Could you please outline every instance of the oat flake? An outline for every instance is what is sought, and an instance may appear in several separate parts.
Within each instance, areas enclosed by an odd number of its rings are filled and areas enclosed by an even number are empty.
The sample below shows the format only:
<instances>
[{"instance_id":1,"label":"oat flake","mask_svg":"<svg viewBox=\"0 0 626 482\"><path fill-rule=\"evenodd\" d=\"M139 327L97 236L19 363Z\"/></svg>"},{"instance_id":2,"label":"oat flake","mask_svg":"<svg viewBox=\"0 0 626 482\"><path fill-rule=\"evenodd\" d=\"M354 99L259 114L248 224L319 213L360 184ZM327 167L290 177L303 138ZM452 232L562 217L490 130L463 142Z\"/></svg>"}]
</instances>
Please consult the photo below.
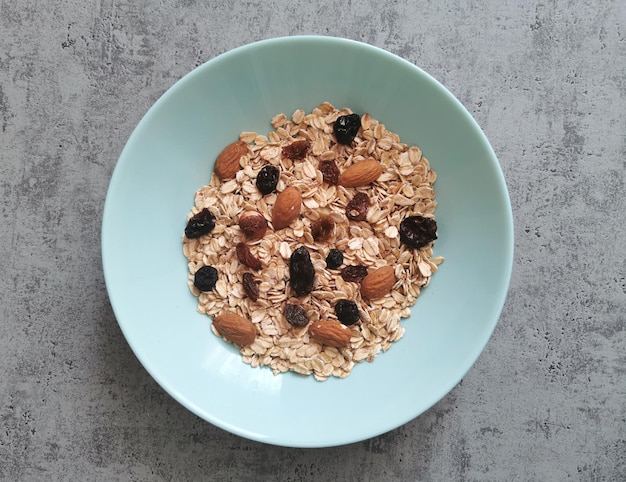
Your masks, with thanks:
<instances>
[{"instance_id":1,"label":"oat flake","mask_svg":"<svg viewBox=\"0 0 626 482\"><path fill-rule=\"evenodd\" d=\"M290 117L280 112L270 120L275 130L266 135L243 131L239 138L249 144L249 154L241 159L242 168L233 179L223 183L213 174L209 183L198 191L189 218L207 207L216 217L216 227L213 232L198 239L183 238L183 252L188 260L190 290L198 299L198 311L213 317L224 311L232 311L251 320L257 328L257 338L251 346L241 348L242 360L254 367L269 366L275 374L291 371L323 381L332 376L343 378L349 375L356 363L374 360L377 354L388 349L403 336L405 329L399 322L410 315L410 308L444 259L433 256L431 244L417 251L400 244L397 227L406 216L416 215L433 217L436 206L434 184L436 175L418 147L404 145L397 135L366 113L361 116L361 128L351 147L335 143L332 126L337 117L353 113L348 109L339 110L325 101L308 114L299 108ZM238 215L247 210L257 210L270 221L276 193L262 196L255 185L256 174L267 164L277 165L282 170L277 192L293 185L302 193L304 201L299 219L278 233L269 228L263 239L249 244L264 266L253 275L259 283L259 298L255 303L247 298L242 287L243 274L252 271L237 262L235 246L245 239L238 225ZM351 327L352 335L349 346L341 349L321 345L310 339L307 329L289 326L282 313L286 303L294 303L306 309L310 321L335 320L334 301L342 297L356 301L361 314L361 321ZM362 264L372 269L387 265L395 266L396 282L392 291L381 299L370 301L361 298L359 284L343 281L338 270L326 270L325 258L332 247L344 253L344 266ZM326 185L317 167L320 160L334 159L341 171L354 162L371 157L384 165L384 173L368 187L353 188ZM298 298L289 286L289 256L301 245L307 246L317 273L312 293ZM346 205L357 191L366 192L373 201L365 222L350 221L345 217ZM193 277L196 271L207 264L218 269L219 279L215 289L201 294L193 285ZM310 226L323 215L332 215L336 223L334 237L323 243L313 242ZM281 156L282 147L300 139L310 140L313 146L302 161L292 161Z\"/></svg>"}]
</instances>

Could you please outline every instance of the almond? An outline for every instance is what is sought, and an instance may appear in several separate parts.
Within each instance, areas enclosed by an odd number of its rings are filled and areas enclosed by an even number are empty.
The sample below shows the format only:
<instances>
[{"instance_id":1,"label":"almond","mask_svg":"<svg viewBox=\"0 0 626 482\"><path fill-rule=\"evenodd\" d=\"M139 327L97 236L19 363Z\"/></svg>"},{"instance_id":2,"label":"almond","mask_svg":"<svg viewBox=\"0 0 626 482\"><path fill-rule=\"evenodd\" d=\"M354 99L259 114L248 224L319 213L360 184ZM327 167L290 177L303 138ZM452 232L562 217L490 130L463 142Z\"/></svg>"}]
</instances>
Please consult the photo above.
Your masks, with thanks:
<instances>
[{"instance_id":1,"label":"almond","mask_svg":"<svg viewBox=\"0 0 626 482\"><path fill-rule=\"evenodd\" d=\"M337 321L331 320L327 321L320 321L311 323L309 327L310 336L319 343L333 347L340 348L348 346L353 331Z\"/></svg>"},{"instance_id":2,"label":"almond","mask_svg":"<svg viewBox=\"0 0 626 482\"><path fill-rule=\"evenodd\" d=\"M272 223L275 231L286 227L300 215L302 200L300 193L295 187L288 187L277 196L273 209L272 216Z\"/></svg>"},{"instance_id":3,"label":"almond","mask_svg":"<svg viewBox=\"0 0 626 482\"><path fill-rule=\"evenodd\" d=\"M239 216L239 225L245 236L252 241L261 239L265 235L268 223L264 216L260 213L256 211L246 211Z\"/></svg>"},{"instance_id":4,"label":"almond","mask_svg":"<svg viewBox=\"0 0 626 482\"><path fill-rule=\"evenodd\" d=\"M356 187L365 186L375 181L380 176L384 169L382 164L372 158L367 160L359 161L346 168L341 174L339 178L339 184L345 187Z\"/></svg>"},{"instance_id":5,"label":"almond","mask_svg":"<svg viewBox=\"0 0 626 482\"><path fill-rule=\"evenodd\" d=\"M242 156L248 153L248 146L246 142L242 141L237 141L226 146L222 152L216 158L214 169L216 174L221 181L233 178L240 169L241 169L240 160Z\"/></svg>"},{"instance_id":6,"label":"almond","mask_svg":"<svg viewBox=\"0 0 626 482\"><path fill-rule=\"evenodd\" d=\"M372 300L380 298L390 292L396 280L394 267L390 266L386 266L384 267L370 271L361 282L361 294L366 298Z\"/></svg>"},{"instance_id":7,"label":"almond","mask_svg":"<svg viewBox=\"0 0 626 482\"><path fill-rule=\"evenodd\" d=\"M241 346L250 345L256 340L256 329L254 324L249 320L231 312L227 312L221 314L214 318L213 325L219 334L231 342Z\"/></svg>"}]
</instances>

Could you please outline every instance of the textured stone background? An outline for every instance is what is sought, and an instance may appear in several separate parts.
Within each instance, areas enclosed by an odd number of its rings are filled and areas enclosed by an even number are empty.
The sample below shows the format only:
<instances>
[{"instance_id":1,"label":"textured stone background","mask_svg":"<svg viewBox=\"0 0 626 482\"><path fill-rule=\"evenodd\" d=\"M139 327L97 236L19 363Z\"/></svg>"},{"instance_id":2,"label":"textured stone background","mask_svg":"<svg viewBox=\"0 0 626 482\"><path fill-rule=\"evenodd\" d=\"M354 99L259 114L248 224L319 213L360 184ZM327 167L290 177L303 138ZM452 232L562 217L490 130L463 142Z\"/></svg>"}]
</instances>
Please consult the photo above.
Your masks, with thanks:
<instances>
[{"instance_id":1,"label":"textured stone background","mask_svg":"<svg viewBox=\"0 0 626 482\"><path fill-rule=\"evenodd\" d=\"M626 198L626 3L620 0L554 1L449 0L434 2L404 0L260 1L234 2L96 0L0 1L0 479L5 480L439 480L626 480ZM515 264L509 297L491 342L462 383L424 415L391 433L350 446L311 450L279 448L248 441L206 424L172 400L148 375L131 352L118 327L108 301L101 268L99 234L106 189L117 158L130 133L152 103L180 77L203 62L230 49L262 38L307 33L343 36L385 48L424 68L456 94L484 129L498 155L510 189L515 219Z\"/></svg>"}]
</instances>

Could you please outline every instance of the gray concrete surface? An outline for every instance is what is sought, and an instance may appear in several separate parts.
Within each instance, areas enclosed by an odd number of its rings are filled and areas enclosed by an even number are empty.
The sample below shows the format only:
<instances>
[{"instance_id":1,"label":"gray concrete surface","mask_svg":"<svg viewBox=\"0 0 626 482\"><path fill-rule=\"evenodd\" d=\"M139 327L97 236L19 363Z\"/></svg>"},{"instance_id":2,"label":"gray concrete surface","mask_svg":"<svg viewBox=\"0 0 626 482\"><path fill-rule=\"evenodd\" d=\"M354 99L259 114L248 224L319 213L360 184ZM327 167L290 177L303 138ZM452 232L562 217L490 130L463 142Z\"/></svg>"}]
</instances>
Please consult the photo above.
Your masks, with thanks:
<instances>
[{"instance_id":1,"label":"gray concrete surface","mask_svg":"<svg viewBox=\"0 0 626 482\"><path fill-rule=\"evenodd\" d=\"M626 198L626 4L622 1L388 1L278 1L223 2L102 0L0 1L0 480L468 480L626 480ZM107 185L124 142L150 105L181 76L217 54L261 38L304 33L343 36L380 46L424 68L456 94L483 127L499 157L509 185L515 217L515 263L509 298L492 340L472 370L450 394L421 417L388 434L348 446L313 450L278 448L244 440L205 423L176 403L153 381L132 354L117 325L105 292L100 257L99 231Z\"/></svg>"}]
</instances>

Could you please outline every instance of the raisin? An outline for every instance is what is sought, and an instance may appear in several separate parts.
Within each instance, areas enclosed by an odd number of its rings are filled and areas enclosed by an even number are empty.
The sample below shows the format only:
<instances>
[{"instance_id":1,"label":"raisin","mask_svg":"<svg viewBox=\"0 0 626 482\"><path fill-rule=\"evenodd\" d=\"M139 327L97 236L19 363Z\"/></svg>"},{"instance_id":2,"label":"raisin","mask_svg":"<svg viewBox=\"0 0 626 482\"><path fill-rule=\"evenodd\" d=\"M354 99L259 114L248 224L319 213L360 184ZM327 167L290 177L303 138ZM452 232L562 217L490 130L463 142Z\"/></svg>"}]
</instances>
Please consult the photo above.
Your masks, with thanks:
<instances>
[{"instance_id":1,"label":"raisin","mask_svg":"<svg viewBox=\"0 0 626 482\"><path fill-rule=\"evenodd\" d=\"M335 313L339 321L344 325L350 326L354 324L360 320L360 316L357 304L351 300L342 299L336 302L335 309Z\"/></svg>"},{"instance_id":2,"label":"raisin","mask_svg":"<svg viewBox=\"0 0 626 482\"><path fill-rule=\"evenodd\" d=\"M214 267L210 266L203 266L195 273L194 278L194 286L199 290L203 292L207 292L212 290L217 282L218 276L218 272Z\"/></svg>"},{"instance_id":3,"label":"raisin","mask_svg":"<svg viewBox=\"0 0 626 482\"><path fill-rule=\"evenodd\" d=\"M368 210L370 206L370 202L369 198L366 194L362 192L358 192L353 198L346 206L346 214L349 219L355 221L363 221L366 219Z\"/></svg>"},{"instance_id":4,"label":"raisin","mask_svg":"<svg viewBox=\"0 0 626 482\"><path fill-rule=\"evenodd\" d=\"M243 242L239 242L236 246L236 254L239 261L243 264L253 269L258 271L262 266L260 260L251 252L249 247Z\"/></svg>"},{"instance_id":5,"label":"raisin","mask_svg":"<svg viewBox=\"0 0 626 482\"><path fill-rule=\"evenodd\" d=\"M266 218L258 212L254 211L246 211L239 216L239 226L245 237L251 240L257 240L262 238L266 232L268 224Z\"/></svg>"},{"instance_id":6,"label":"raisin","mask_svg":"<svg viewBox=\"0 0 626 482\"><path fill-rule=\"evenodd\" d=\"M339 181L340 172L334 160L324 160L319 162L318 167L323 176L323 181L331 185L337 185Z\"/></svg>"},{"instance_id":7,"label":"raisin","mask_svg":"<svg viewBox=\"0 0 626 482\"><path fill-rule=\"evenodd\" d=\"M252 301L257 302L259 295L259 291L258 286L251 273L243 273L243 286L246 294Z\"/></svg>"},{"instance_id":8,"label":"raisin","mask_svg":"<svg viewBox=\"0 0 626 482\"><path fill-rule=\"evenodd\" d=\"M203 235L208 233L214 229L216 217L206 208L204 208L189 220L185 229L185 236L189 239L199 238Z\"/></svg>"},{"instance_id":9,"label":"raisin","mask_svg":"<svg viewBox=\"0 0 626 482\"><path fill-rule=\"evenodd\" d=\"M301 328L307 325L309 321L307 313L305 309L297 305L293 304L286 304L283 313L288 323L295 327Z\"/></svg>"},{"instance_id":10,"label":"raisin","mask_svg":"<svg viewBox=\"0 0 626 482\"><path fill-rule=\"evenodd\" d=\"M292 160L300 160L304 158L309 150L311 143L307 140L300 140L292 143L282 148L282 152L283 156L288 158Z\"/></svg>"},{"instance_id":11,"label":"raisin","mask_svg":"<svg viewBox=\"0 0 626 482\"><path fill-rule=\"evenodd\" d=\"M400 235L400 241L409 247L418 249L425 246L431 242L437 239L437 225L435 220L418 215L405 218L401 223L399 231Z\"/></svg>"},{"instance_id":12,"label":"raisin","mask_svg":"<svg viewBox=\"0 0 626 482\"><path fill-rule=\"evenodd\" d=\"M311 292L313 286L315 274L314 267L311 261L309 253L305 247L301 246L292 253L290 260L290 278L289 282L292 288L298 296L303 296Z\"/></svg>"},{"instance_id":13,"label":"raisin","mask_svg":"<svg viewBox=\"0 0 626 482\"><path fill-rule=\"evenodd\" d=\"M335 269L343 264L343 255L341 251L337 249L331 249L328 254L326 258L326 262L327 268L331 269Z\"/></svg>"},{"instance_id":14,"label":"raisin","mask_svg":"<svg viewBox=\"0 0 626 482\"><path fill-rule=\"evenodd\" d=\"M267 165L262 168L257 175L256 182L257 187L262 194L265 195L269 194L275 190L280 176L280 172L279 168L271 165Z\"/></svg>"},{"instance_id":15,"label":"raisin","mask_svg":"<svg viewBox=\"0 0 626 482\"><path fill-rule=\"evenodd\" d=\"M321 242L329 240L333 235L335 226L335 222L333 218L329 216L324 216L311 224L311 234L316 242Z\"/></svg>"},{"instance_id":16,"label":"raisin","mask_svg":"<svg viewBox=\"0 0 626 482\"><path fill-rule=\"evenodd\" d=\"M351 114L338 117L333 126L333 130L337 141L339 144L350 145L356 136L361 126L361 117L357 114Z\"/></svg>"},{"instance_id":17,"label":"raisin","mask_svg":"<svg viewBox=\"0 0 626 482\"><path fill-rule=\"evenodd\" d=\"M360 283L367 275L367 267L360 265L356 265L354 266L346 266L341 272L341 277L346 281Z\"/></svg>"}]
</instances>

